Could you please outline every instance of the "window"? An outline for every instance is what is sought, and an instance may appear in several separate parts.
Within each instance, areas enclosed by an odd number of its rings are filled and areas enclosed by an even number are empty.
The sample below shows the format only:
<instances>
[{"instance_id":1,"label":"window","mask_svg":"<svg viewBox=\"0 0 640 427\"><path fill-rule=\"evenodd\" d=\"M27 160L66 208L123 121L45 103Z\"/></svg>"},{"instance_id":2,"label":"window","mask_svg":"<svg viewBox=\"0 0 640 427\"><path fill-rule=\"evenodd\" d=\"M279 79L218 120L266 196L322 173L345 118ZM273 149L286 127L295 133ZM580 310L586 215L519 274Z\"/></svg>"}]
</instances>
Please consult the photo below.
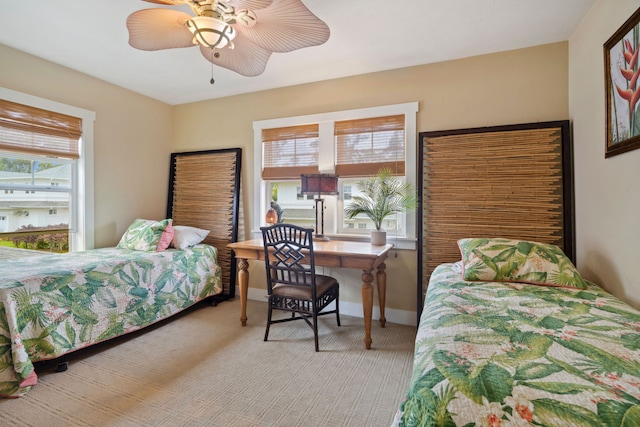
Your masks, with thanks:
<instances>
[{"instance_id":1,"label":"window","mask_svg":"<svg viewBox=\"0 0 640 427\"><path fill-rule=\"evenodd\" d=\"M67 229L69 234L69 251L75 251L93 248L93 174L86 166L93 163L93 124L96 114L89 111L9 90L0 87L0 192L0 214L5 218L0 225L0 233L13 233L18 230L46 228Z\"/></svg>"},{"instance_id":2,"label":"window","mask_svg":"<svg viewBox=\"0 0 640 427\"><path fill-rule=\"evenodd\" d=\"M314 200L314 196L312 195L306 194L302 194L302 188L301 186L297 186L296 189L296 200Z\"/></svg>"},{"instance_id":3,"label":"window","mask_svg":"<svg viewBox=\"0 0 640 427\"><path fill-rule=\"evenodd\" d=\"M343 200L350 200L352 196L352 186L350 185L343 185L342 188L343 191L342 192Z\"/></svg>"},{"instance_id":4,"label":"window","mask_svg":"<svg viewBox=\"0 0 640 427\"><path fill-rule=\"evenodd\" d=\"M366 218L346 219L342 213L344 207L357 192L356 182L361 178L373 175L383 166L390 167L397 176L415 184L416 180L415 156L406 154L415 152L417 102L411 103L260 121L254 122L255 167L262 172L256 175L255 205L260 207L254 219L254 231L264 224L264 216L273 201L281 208L283 221L307 227L315 227L315 196L301 194L300 174L317 173L337 173L340 177L339 196L322 196L325 200L324 232L330 236L355 239L368 238L373 224ZM410 212L389 218L385 225L390 240L407 243L407 247L415 247L415 213Z\"/></svg>"},{"instance_id":5,"label":"window","mask_svg":"<svg viewBox=\"0 0 640 427\"><path fill-rule=\"evenodd\" d=\"M318 169L319 136L318 125L305 125L266 129L262 129L262 155L263 159L262 176L264 180L278 180L295 178L306 173L317 173Z\"/></svg>"}]
</instances>

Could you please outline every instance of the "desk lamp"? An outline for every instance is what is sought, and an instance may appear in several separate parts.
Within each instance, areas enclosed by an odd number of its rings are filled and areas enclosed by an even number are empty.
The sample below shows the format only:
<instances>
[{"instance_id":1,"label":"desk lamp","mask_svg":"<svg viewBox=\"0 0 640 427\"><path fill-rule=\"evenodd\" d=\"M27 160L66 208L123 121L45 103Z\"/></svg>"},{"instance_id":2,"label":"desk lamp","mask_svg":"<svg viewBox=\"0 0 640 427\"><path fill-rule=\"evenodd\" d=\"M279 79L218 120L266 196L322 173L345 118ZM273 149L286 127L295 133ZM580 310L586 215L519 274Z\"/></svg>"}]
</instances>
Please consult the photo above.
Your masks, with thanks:
<instances>
[{"instance_id":1,"label":"desk lamp","mask_svg":"<svg viewBox=\"0 0 640 427\"><path fill-rule=\"evenodd\" d=\"M266 222L269 226L276 224L278 221L277 213L273 207L270 207L266 214L265 218Z\"/></svg>"},{"instance_id":2,"label":"desk lamp","mask_svg":"<svg viewBox=\"0 0 640 427\"><path fill-rule=\"evenodd\" d=\"M329 241L330 239L324 235L324 199L319 196L324 195L338 195L338 175L332 174L301 174L301 193L317 195L315 199L315 231L314 240Z\"/></svg>"}]
</instances>

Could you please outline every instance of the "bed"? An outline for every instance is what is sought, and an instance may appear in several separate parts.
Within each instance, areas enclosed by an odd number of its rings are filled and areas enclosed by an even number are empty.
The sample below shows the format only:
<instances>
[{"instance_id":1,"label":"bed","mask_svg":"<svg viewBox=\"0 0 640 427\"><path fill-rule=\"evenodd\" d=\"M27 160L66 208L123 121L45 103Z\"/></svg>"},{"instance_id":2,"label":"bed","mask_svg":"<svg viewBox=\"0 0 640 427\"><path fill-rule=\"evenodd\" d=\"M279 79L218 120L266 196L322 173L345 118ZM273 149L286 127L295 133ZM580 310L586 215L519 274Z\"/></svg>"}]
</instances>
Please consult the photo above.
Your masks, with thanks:
<instances>
[{"instance_id":1,"label":"bed","mask_svg":"<svg viewBox=\"0 0 640 427\"><path fill-rule=\"evenodd\" d=\"M548 244L507 239L475 238L458 241L462 260L437 266L431 275L416 338L413 370L410 387L393 421L394 426L640 426L640 313L594 284L583 279L558 247Z\"/></svg>"},{"instance_id":2,"label":"bed","mask_svg":"<svg viewBox=\"0 0 640 427\"><path fill-rule=\"evenodd\" d=\"M208 300L214 305L235 296L235 258L226 245L237 240L241 157L241 149L224 149L171 154L167 218L160 220L138 218L131 223L116 246L60 255L52 254L10 259L2 262L0 282L0 397L23 397L37 382L36 363L62 357L70 352L135 331L168 318L202 301Z\"/></svg>"},{"instance_id":3,"label":"bed","mask_svg":"<svg viewBox=\"0 0 640 427\"><path fill-rule=\"evenodd\" d=\"M67 255L45 255L22 260L9 260L4 263L0 287L0 394L4 396L22 396L38 381L34 362L57 358L69 352L137 330L173 315L200 301L222 293L221 270L216 261L216 248L201 244L184 249L171 249L161 252L150 252L119 248L103 248Z\"/></svg>"}]
</instances>

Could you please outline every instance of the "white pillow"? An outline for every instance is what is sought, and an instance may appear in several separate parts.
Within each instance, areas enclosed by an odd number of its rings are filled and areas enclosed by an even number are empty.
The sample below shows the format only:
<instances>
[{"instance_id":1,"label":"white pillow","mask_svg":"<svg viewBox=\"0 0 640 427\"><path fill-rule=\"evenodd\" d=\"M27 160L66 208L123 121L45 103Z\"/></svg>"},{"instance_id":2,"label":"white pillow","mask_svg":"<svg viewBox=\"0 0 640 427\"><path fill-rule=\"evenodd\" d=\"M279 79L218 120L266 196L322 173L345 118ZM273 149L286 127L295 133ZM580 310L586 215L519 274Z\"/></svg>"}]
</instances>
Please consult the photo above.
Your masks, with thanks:
<instances>
[{"instance_id":1,"label":"white pillow","mask_svg":"<svg viewBox=\"0 0 640 427\"><path fill-rule=\"evenodd\" d=\"M172 241L172 247L179 249L184 249L188 247L193 246L203 241L209 233L211 231L193 227L185 226L173 225L174 235Z\"/></svg>"}]
</instances>

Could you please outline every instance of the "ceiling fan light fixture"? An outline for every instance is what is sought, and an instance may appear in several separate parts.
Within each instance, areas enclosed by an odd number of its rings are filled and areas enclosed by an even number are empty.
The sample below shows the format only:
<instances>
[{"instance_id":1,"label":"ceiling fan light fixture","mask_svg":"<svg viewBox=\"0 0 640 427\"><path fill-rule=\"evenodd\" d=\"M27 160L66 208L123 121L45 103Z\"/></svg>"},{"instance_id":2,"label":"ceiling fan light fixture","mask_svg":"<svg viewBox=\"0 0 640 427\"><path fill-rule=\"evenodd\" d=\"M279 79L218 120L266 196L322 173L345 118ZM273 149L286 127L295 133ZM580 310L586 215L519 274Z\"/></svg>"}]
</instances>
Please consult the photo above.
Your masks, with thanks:
<instances>
[{"instance_id":1,"label":"ceiling fan light fixture","mask_svg":"<svg viewBox=\"0 0 640 427\"><path fill-rule=\"evenodd\" d=\"M198 46L202 54L211 64L225 68L247 77L253 77L262 74L272 53L277 52L282 53L313 46L321 45L327 41L330 35L329 27L306 7L302 0L146 0L144 1L170 6L188 6L193 14L165 8L144 9L131 13L127 19L127 28L129 32L129 44L134 48L148 51Z\"/></svg>"},{"instance_id":2,"label":"ceiling fan light fixture","mask_svg":"<svg viewBox=\"0 0 640 427\"><path fill-rule=\"evenodd\" d=\"M233 27L221 20L212 17L204 16L197 16L190 19L186 22L186 26L193 35L196 43L206 47L220 49L228 46L233 46L232 40L236 37L236 32Z\"/></svg>"}]
</instances>

